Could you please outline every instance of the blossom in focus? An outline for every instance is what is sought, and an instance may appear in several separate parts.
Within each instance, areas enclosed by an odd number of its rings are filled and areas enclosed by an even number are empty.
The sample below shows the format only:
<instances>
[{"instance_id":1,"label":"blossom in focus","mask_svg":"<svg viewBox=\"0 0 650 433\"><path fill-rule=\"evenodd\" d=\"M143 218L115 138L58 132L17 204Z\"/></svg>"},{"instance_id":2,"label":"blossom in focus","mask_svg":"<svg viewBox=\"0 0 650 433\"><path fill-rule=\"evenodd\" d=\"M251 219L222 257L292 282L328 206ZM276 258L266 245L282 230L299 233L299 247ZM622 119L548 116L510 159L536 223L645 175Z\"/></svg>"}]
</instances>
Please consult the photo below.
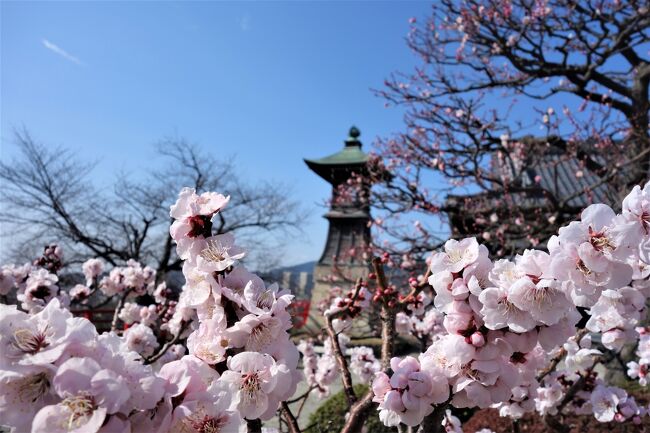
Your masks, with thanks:
<instances>
[{"instance_id":1,"label":"blossom in focus","mask_svg":"<svg viewBox=\"0 0 650 433\"><path fill-rule=\"evenodd\" d=\"M449 391L446 379L440 370L431 370L427 371L422 369L418 360L412 357L406 357L402 359L396 358L391 359L391 368L394 374L390 377L382 372L377 372L372 385L374 395L373 400L379 404L380 418L386 426L396 426L401 422L412 427L421 423L424 417L433 411L433 404L440 404L448 399Z\"/></svg>"},{"instance_id":2,"label":"blossom in focus","mask_svg":"<svg viewBox=\"0 0 650 433\"><path fill-rule=\"evenodd\" d=\"M228 359L228 369L223 374L221 380L229 384L239 400L238 408L243 418L251 419L260 418L264 420L274 417L279 401L278 397L282 397L290 384L290 372L284 364L279 364L268 354L252 352L242 352Z\"/></svg>"}]
</instances>

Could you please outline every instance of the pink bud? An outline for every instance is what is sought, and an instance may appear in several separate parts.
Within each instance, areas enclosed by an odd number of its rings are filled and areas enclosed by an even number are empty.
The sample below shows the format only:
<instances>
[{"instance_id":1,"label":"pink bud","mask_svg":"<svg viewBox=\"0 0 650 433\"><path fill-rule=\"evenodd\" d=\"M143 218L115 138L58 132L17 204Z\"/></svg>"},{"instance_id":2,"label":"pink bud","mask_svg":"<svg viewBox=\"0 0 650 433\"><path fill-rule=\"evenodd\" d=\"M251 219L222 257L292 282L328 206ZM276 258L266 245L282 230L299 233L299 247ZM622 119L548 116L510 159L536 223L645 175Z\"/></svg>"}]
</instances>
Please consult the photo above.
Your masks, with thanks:
<instances>
[{"instance_id":1,"label":"pink bud","mask_svg":"<svg viewBox=\"0 0 650 433\"><path fill-rule=\"evenodd\" d=\"M476 332L471 335L471 344L476 347L480 347L484 346L485 342L484 336L479 332Z\"/></svg>"}]
</instances>

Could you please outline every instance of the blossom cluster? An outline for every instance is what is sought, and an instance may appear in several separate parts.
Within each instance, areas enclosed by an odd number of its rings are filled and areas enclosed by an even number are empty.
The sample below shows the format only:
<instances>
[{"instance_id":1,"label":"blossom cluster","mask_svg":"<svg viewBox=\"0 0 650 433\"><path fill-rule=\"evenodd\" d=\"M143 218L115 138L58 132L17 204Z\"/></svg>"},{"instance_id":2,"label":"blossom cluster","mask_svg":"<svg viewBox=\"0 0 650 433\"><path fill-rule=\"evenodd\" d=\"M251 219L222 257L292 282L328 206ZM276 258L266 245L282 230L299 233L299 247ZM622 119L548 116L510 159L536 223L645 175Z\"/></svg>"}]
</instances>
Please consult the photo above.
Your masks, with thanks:
<instances>
[{"instance_id":1,"label":"blossom cluster","mask_svg":"<svg viewBox=\"0 0 650 433\"><path fill-rule=\"evenodd\" d=\"M649 382L650 364L650 328L637 327L636 331L640 336L636 352L639 361L631 361L627 364L628 370L628 375L632 378L637 380L641 386L647 386Z\"/></svg>"},{"instance_id":2,"label":"blossom cluster","mask_svg":"<svg viewBox=\"0 0 650 433\"><path fill-rule=\"evenodd\" d=\"M0 419L18 431L93 431L128 431L129 426L140 426L138 418L129 417L133 412L142 413L154 410L165 395L168 382L154 373L152 367L143 363L139 354L129 349L125 340L112 333L98 334L94 326L87 319L74 317L67 309L62 308L58 299L53 299L38 313L28 314L12 306L0 304L0 382L5 390L0 401ZM153 431L143 426L137 431Z\"/></svg>"},{"instance_id":3,"label":"blossom cluster","mask_svg":"<svg viewBox=\"0 0 650 433\"><path fill-rule=\"evenodd\" d=\"M357 317L365 309L370 305L371 295L365 284L362 281L355 289L341 294L332 299L328 308L324 312L324 316L332 318L332 324L335 331L340 332L347 329L351 326L353 319Z\"/></svg>"},{"instance_id":4,"label":"blossom cluster","mask_svg":"<svg viewBox=\"0 0 650 433\"><path fill-rule=\"evenodd\" d=\"M238 262L245 255L230 233L212 235L212 219L228 202L228 198L216 193L197 194L194 190L184 189L170 211L173 222L169 233L176 242L186 282L177 298L164 282L157 284L154 270L135 261L128 261L125 266L112 268L106 275L101 260L91 259L82 265L86 285L78 284L67 291L60 288L57 272L63 260L60 248L49 245L40 261L22 266L3 266L0 272L0 288L4 296L14 289L22 311L15 305L0 304L0 385L5 391L0 399L0 420L17 431L150 432L181 431L246 431L247 420L269 419L275 415L280 403L292 395L302 375L297 369L300 353L288 337L291 321L287 308L294 297L276 285L267 285ZM111 332L100 334L88 319L73 316L66 307L71 301L83 304L96 292L119 299ZM139 305L142 294L156 299L153 305ZM123 332L114 326L119 318L125 324Z\"/></svg>"},{"instance_id":5,"label":"blossom cluster","mask_svg":"<svg viewBox=\"0 0 650 433\"><path fill-rule=\"evenodd\" d=\"M61 290L56 272L62 267L63 253L59 246L52 244L45 247L42 256L30 263L18 266L12 264L3 266L0 270L0 295L14 295L20 304L22 309L31 313L36 313L40 311L52 300L56 298L64 305L70 305L70 296L65 290Z\"/></svg>"},{"instance_id":6,"label":"blossom cluster","mask_svg":"<svg viewBox=\"0 0 650 433\"><path fill-rule=\"evenodd\" d=\"M340 371L333 352L331 340L325 340L323 353L319 356L316 352L313 340L302 340L297 346L302 356L303 371L307 385L312 389L316 390L319 396L322 397L329 395L330 389L330 385L339 378ZM345 334L339 334L339 343L342 339L340 336Z\"/></svg>"},{"instance_id":7,"label":"blossom cluster","mask_svg":"<svg viewBox=\"0 0 650 433\"><path fill-rule=\"evenodd\" d=\"M107 296L111 296L119 294L125 294L142 295L148 292L153 292L155 281L155 271L151 268L147 266L143 267L140 263L134 260L129 260L125 267L116 267L111 270L109 274L101 279L99 283L100 290ZM92 281L101 269L100 264L89 261L85 263L83 268L87 281Z\"/></svg>"},{"instance_id":8,"label":"blossom cluster","mask_svg":"<svg viewBox=\"0 0 650 433\"><path fill-rule=\"evenodd\" d=\"M327 338L323 343L323 353L319 355L316 353L314 341L310 340L301 340L297 347L302 356L303 371L307 385L322 397L329 395L331 384L340 377L340 369L335 356L332 340ZM350 371L363 383L369 383L380 370L380 364L371 348L366 346L348 347L350 339L345 333L338 333L337 337L339 346L342 354L348 357Z\"/></svg>"},{"instance_id":9,"label":"blossom cluster","mask_svg":"<svg viewBox=\"0 0 650 433\"><path fill-rule=\"evenodd\" d=\"M497 408L501 415L518 418L531 411L553 416L566 408L580 414L592 414L600 421L639 422L649 411L624 390L607 384L595 369L606 351L619 351L625 344L638 342L635 361L628 363L628 375L647 387L650 341L648 329L640 327L650 292L650 185L635 188L624 200L620 214L603 205L592 205L548 241L548 251L528 250L509 259L490 260L487 248L473 238L449 241L428 260L429 279L411 279L406 297L395 286L379 280L373 295L367 283L379 278L379 272L332 299L325 314L329 334L319 355L312 340L304 340L296 347L289 337L292 294L248 271L240 261L246 256L231 233L213 234L212 221L229 202L228 196L183 189L169 213L173 220L170 233L176 243L185 283L178 295L157 279L154 270L134 261L107 271L101 261L93 258L82 265L85 283L63 290L58 274L64 263L60 247L47 245L41 258L22 266L4 265L0 270L0 295L7 296L14 290L18 305L0 304L0 387L0 420L17 431L150 432L183 431L245 431L250 420L269 420L294 393L303 375L298 369L301 352L304 376L309 388L324 397L345 367L362 382L372 382L372 399L378 406L380 419L388 426L421 424L439 406ZM416 336L424 346L422 353L402 358L382 355L381 363L369 346L351 347L351 340L345 333L373 300L382 306L382 326L392 322L393 331ZM73 316L67 305L88 302L94 293L118 299L112 330L101 335L88 319ZM461 431L459 420L448 411L441 420L446 431ZM155 300L154 304L140 305L142 295ZM122 331L115 326L119 318L125 324Z\"/></svg>"},{"instance_id":10,"label":"blossom cluster","mask_svg":"<svg viewBox=\"0 0 650 433\"><path fill-rule=\"evenodd\" d=\"M434 341L419 357L395 358L391 361L392 375L378 373L373 384L382 420L388 425L418 425L436 404L448 399L454 407L498 407L502 415L517 417L536 409L541 413L556 413L559 405L572 404L574 409L594 413L598 420L610 419L601 410L601 400L616 401L611 419L622 420L635 419L645 413L625 391L603 385L593 370L595 360L602 351L591 347L591 335L579 341L571 338L579 326L597 336L603 350L619 350L625 344L634 342L640 337L635 328L646 314L645 305L650 293L650 183L643 188L638 186L624 199L621 214L602 204L588 206L582 213L580 220L572 222L549 240L548 251L527 250L511 259L490 260L487 249L474 238L447 241L442 252L434 253L430 260L430 284L434 291L430 329L436 332L429 337ZM538 375L562 346L566 357L563 366L539 382ZM639 345L640 364L630 364L631 377L644 377L647 370L646 347ZM398 316L399 330L418 334L417 322L404 312ZM571 402L563 401L569 388L578 381L583 385L590 377L593 387L583 386Z\"/></svg>"}]
</instances>

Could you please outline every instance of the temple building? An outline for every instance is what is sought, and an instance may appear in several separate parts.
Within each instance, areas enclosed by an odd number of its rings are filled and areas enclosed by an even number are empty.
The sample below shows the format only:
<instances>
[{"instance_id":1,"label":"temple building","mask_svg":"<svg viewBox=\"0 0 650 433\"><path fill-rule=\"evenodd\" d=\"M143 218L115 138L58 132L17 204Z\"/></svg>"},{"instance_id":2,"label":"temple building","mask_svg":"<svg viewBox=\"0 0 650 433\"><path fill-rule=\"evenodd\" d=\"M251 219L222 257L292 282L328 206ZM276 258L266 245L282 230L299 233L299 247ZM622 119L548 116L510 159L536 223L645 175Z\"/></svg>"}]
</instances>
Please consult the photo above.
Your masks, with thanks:
<instances>
[{"instance_id":1,"label":"temple building","mask_svg":"<svg viewBox=\"0 0 650 433\"><path fill-rule=\"evenodd\" d=\"M318 159L304 159L308 167L332 186L332 191L329 210L324 216L329 222L328 234L323 252L314 269L314 285L311 296L312 309L316 307L320 301L327 297L332 287L339 285L345 288L353 283L355 279L368 274L368 264L364 253L370 243L370 211L369 202L370 184L365 181L367 170L368 155L362 151L362 144L359 138L360 132L356 127L352 127L342 149L337 153Z\"/></svg>"},{"instance_id":2,"label":"temple building","mask_svg":"<svg viewBox=\"0 0 650 433\"><path fill-rule=\"evenodd\" d=\"M493 255L509 257L527 248L538 248L544 246L546 241L561 226L569 223L578 217L583 209L593 203L604 203L616 208L620 200L615 189L590 170L585 169L583 162L562 148L553 145L535 146L541 140L534 137L524 137L518 140L531 150L524 153L524 157L514 163L499 158L495 154L491 161L489 174L504 187L471 194L457 195L451 194L447 196L443 208L448 215L452 238L478 237ZM602 159L589 141L579 146L597 161ZM543 234L534 245L529 238L530 224L536 224L536 233ZM484 233L497 233L493 237L485 238ZM507 230L500 231L500 227L507 227Z\"/></svg>"}]
</instances>

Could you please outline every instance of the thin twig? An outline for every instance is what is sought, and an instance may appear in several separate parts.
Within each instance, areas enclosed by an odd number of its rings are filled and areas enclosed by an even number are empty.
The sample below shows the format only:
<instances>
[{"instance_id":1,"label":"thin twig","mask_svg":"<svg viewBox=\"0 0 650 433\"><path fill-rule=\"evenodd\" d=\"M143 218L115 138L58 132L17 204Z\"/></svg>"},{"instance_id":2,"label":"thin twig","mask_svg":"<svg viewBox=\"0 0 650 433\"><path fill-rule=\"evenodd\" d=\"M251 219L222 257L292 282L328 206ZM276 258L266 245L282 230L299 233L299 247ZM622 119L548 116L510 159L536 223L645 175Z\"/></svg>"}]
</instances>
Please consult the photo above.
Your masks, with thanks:
<instances>
[{"instance_id":1,"label":"thin twig","mask_svg":"<svg viewBox=\"0 0 650 433\"><path fill-rule=\"evenodd\" d=\"M355 285L355 290L348 307L334 313L325 316L326 322L326 330L331 341L335 357L340 368L344 391L348 404L351 406L357 401L357 397L353 387L351 374L345 357L342 351L338 338L338 336L333 327L332 322L334 319L350 313L349 308L353 306L359 295L363 282L362 278L358 278Z\"/></svg>"},{"instance_id":2,"label":"thin twig","mask_svg":"<svg viewBox=\"0 0 650 433\"><path fill-rule=\"evenodd\" d=\"M382 339L381 362L383 372L388 373L390 369L390 359L393 357L395 333L395 319L396 313L395 308L389 306L387 302L383 302L380 315L382 326ZM367 412L371 408L374 395L371 387L363 397L352 406L349 412L345 423L340 433L356 433L360 432L367 417ZM387 284L382 264L380 258L374 258L372 262L379 287L383 290L387 289Z\"/></svg>"},{"instance_id":3,"label":"thin twig","mask_svg":"<svg viewBox=\"0 0 650 433\"><path fill-rule=\"evenodd\" d=\"M331 342L336 360L341 370L341 374L344 390L348 404L351 406L357 401L357 397L354 391L351 374L345 357L342 352L338 337L332 325L332 320L330 316L326 316L326 329Z\"/></svg>"},{"instance_id":4,"label":"thin twig","mask_svg":"<svg viewBox=\"0 0 650 433\"><path fill-rule=\"evenodd\" d=\"M404 304L411 300L416 298L419 293L425 288L430 286L428 281L431 271L428 267L426 272L421 283L413 287L407 296L403 298L399 303Z\"/></svg>"},{"instance_id":5,"label":"thin twig","mask_svg":"<svg viewBox=\"0 0 650 433\"><path fill-rule=\"evenodd\" d=\"M296 416L299 418L302 412L309 397L309 394L308 396L304 398L300 405Z\"/></svg>"},{"instance_id":6,"label":"thin twig","mask_svg":"<svg viewBox=\"0 0 650 433\"><path fill-rule=\"evenodd\" d=\"M312 391L318 387L317 385L313 385L305 392L299 396L293 399L285 401L288 403L286 404L291 404L295 403L300 400L308 396L311 392Z\"/></svg>"},{"instance_id":7,"label":"thin twig","mask_svg":"<svg viewBox=\"0 0 650 433\"><path fill-rule=\"evenodd\" d=\"M111 324L111 331L113 332L116 330L118 319L119 314L124 305L126 298L133 290L133 288L130 288L126 290L125 291L120 298L116 307Z\"/></svg>"},{"instance_id":8,"label":"thin twig","mask_svg":"<svg viewBox=\"0 0 650 433\"><path fill-rule=\"evenodd\" d=\"M144 363L146 364L150 364L156 361L164 355L170 347L177 343L181 337L183 333L189 325L191 321L184 321L181 326L178 333L170 340L163 345L159 352L146 359Z\"/></svg>"},{"instance_id":9,"label":"thin twig","mask_svg":"<svg viewBox=\"0 0 650 433\"><path fill-rule=\"evenodd\" d=\"M282 402L281 405L285 420L286 420L289 428L289 433L302 433L299 427L298 422L296 418L291 411L287 403L288 402Z\"/></svg>"},{"instance_id":10,"label":"thin twig","mask_svg":"<svg viewBox=\"0 0 650 433\"><path fill-rule=\"evenodd\" d=\"M549 374L554 371L559 363L563 360L567 353L566 349L563 346L555 357L550 361L548 366L537 375L536 381L540 382ZM579 344L580 340L588 333L588 329L580 329L575 335L576 342Z\"/></svg>"}]
</instances>

